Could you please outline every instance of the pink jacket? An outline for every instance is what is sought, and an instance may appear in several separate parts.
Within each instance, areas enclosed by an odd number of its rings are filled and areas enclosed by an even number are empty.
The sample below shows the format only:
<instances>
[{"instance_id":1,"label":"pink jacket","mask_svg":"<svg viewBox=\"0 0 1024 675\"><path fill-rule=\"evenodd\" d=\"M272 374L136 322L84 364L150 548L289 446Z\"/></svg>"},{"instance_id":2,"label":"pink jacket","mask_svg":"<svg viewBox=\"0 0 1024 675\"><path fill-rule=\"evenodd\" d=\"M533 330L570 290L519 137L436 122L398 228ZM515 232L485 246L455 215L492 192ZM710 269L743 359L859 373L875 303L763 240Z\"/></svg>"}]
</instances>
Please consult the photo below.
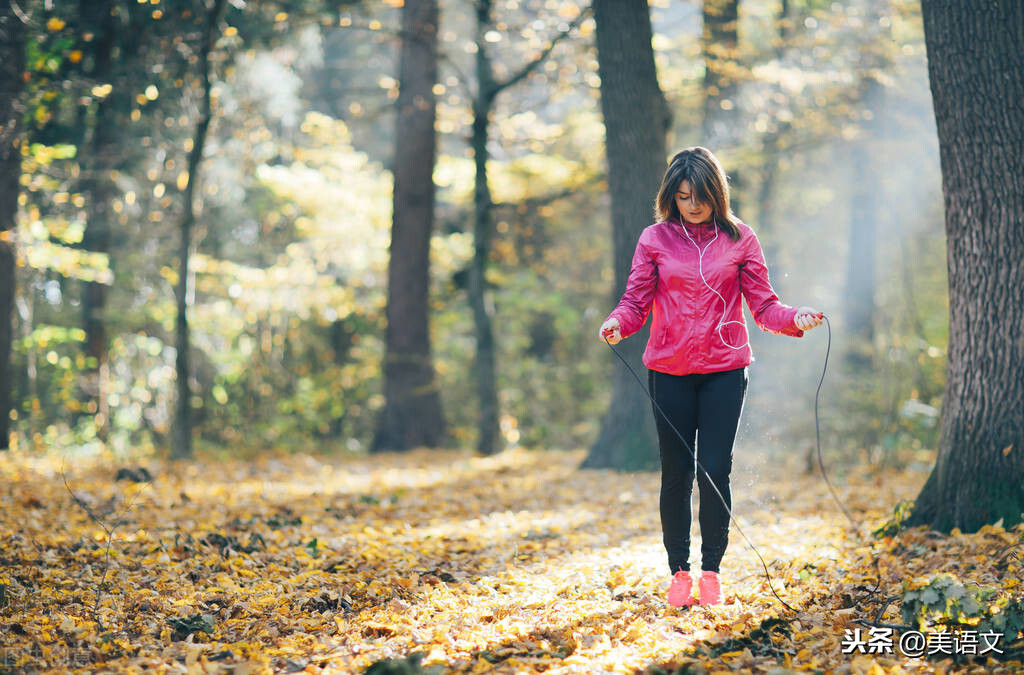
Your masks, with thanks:
<instances>
[{"instance_id":1,"label":"pink jacket","mask_svg":"<svg viewBox=\"0 0 1024 675\"><path fill-rule=\"evenodd\" d=\"M740 223L741 238L735 242L713 225L698 225L661 222L648 227L642 232L636 247L625 291L619 303L609 316L619 319L621 336L626 337L640 330L653 306L650 336L642 361L650 369L675 375L715 372L745 367L753 361L740 299L742 293L757 324L763 330L798 337L804 333L793 324L797 309L781 303L771 286L759 241L748 225Z\"/></svg>"}]
</instances>

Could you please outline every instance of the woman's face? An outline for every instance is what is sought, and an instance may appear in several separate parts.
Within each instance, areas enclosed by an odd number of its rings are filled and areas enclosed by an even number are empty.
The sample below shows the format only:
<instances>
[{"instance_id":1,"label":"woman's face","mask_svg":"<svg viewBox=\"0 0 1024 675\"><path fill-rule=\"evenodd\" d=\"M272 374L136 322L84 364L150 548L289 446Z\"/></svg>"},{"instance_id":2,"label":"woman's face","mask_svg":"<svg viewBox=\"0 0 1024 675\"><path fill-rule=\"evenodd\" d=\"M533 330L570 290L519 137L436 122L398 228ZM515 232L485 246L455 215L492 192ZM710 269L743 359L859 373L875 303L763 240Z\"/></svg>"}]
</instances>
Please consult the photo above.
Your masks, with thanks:
<instances>
[{"instance_id":1,"label":"woman's face","mask_svg":"<svg viewBox=\"0 0 1024 675\"><path fill-rule=\"evenodd\" d=\"M711 205L697 201L696 196L689 181L683 179L678 188L675 197L677 207L683 219L687 222L698 224L706 222L711 219L713 209Z\"/></svg>"}]
</instances>

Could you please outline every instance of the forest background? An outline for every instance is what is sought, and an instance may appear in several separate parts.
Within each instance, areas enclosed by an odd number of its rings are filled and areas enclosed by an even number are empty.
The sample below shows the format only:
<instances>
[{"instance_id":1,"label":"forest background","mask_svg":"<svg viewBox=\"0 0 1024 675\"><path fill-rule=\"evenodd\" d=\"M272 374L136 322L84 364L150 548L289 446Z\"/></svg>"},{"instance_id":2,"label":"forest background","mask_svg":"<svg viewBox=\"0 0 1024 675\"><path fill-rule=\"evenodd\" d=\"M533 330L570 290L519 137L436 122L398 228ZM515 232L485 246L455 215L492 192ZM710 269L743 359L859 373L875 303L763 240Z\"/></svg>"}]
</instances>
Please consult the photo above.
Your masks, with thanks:
<instances>
[{"instance_id":1,"label":"forest background","mask_svg":"<svg viewBox=\"0 0 1024 675\"><path fill-rule=\"evenodd\" d=\"M717 669L877 672L972 667L1019 673L1024 652L1024 523L1022 291L1021 186L1024 5L960 1L669 0L335 0L25 0L0 3L0 312L0 424L0 673L52 668L161 668L173 672L487 672L668 672ZM729 172L735 211L757 231L782 300L823 309L829 324L797 340L752 331L756 361L737 446L735 521L754 536L729 548L723 604L678 610L664 603L666 580L657 514L657 454L647 400L596 334L617 297L668 155L696 143L714 149ZM818 432L835 486L812 472ZM617 348L635 366L646 337L641 332ZM878 641L880 631L899 632L899 650ZM928 634L912 654L903 639ZM1006 648L977 651L982 636Z\"/></svg>"},{"instance_id":2,"label":"forest background","mask_svg":"<svg viewBox=\"0 0 1024 675\"><path fill-rule=\"evenodd\" d=\"M148 0L144 3L28 3L26 119L15 242L18 257L11 378L12 446L34 452L167 454L175 415L175 294L186 187L197 210L187 283L191 363L189 396L197 445L202 450L243 456L268 448L360 453L372 448L382 409L392 178L394 163L418 161L394 146L401 2L227 2L210 53L212 116L195 185L189 185L189 162L204 97L198 69L208 8L200 3ZM931 463L944 382L948 319L940 175L919 5L897 0L846 2L743 0L735 20L711 37L702 3L651 1L657 72L671 112L669 151L700 143L716 151L731 177L735 210L761 237L776 290L786 303L816 305L831 318L833 357L821 401L827 452L853 463ZM488 145L494 231L485 271L494 328L500 437L495 447L583 448L593 445L609 402L614 359L595 331L615 302L611 228L593 19L584 2L496 2L489 27L480 32L472 3L441 2L437 95L436 223L430 243L430 340L449 447L479 443L474 324L466 287L473 249L473 109L475 57L482 36L499 79L540 58L536 68L494 99ZM768 452L807 453L813 445L813 393L826 355L824 330L794 341L754 330L751 387L740 438ZM110 9L119 29L106 36L100 5ZM708 83L713 69L725 83Z\"/></svg>"}]
</instances>

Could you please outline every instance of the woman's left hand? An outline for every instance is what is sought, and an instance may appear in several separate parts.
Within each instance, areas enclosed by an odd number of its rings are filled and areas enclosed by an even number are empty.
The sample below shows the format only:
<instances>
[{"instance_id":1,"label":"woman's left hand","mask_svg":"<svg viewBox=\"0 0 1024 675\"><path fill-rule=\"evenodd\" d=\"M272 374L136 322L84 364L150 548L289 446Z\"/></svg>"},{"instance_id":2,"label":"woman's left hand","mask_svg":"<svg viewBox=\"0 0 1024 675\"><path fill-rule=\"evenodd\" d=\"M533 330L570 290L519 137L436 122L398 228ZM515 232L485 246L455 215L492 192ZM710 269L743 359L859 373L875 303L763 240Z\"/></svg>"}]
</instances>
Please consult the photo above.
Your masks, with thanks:
<instances>
[{"instance_id":1,"label":"woman's left hand","mask_svg":"<svg viewBox=\"0 0 1024 675\"><path fill-rule=\"evenodd\" d=\"M808 306L800 306L794 320L794 324L801 330L806 331L820 325L823 321L821 313L812 307Z\"/></svg>"}]
</instances>

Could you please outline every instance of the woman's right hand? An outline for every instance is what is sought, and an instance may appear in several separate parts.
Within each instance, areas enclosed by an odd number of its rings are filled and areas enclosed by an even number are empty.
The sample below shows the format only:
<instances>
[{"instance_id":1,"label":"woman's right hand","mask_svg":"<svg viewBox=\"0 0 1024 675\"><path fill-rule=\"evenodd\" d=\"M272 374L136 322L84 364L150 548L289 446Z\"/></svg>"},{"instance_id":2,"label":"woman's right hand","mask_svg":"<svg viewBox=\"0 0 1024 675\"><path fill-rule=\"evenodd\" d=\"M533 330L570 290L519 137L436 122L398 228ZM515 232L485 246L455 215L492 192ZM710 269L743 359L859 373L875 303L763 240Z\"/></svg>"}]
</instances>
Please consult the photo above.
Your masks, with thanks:
<instances>
[{"instance_id":1,"label":"woman's right hand","mask_svg":"<svg viewBox=\"0 0 1024 675\"><path fill-rule=\"evenodd\" d=\"M822 314L814 308L809 306L800 306L794 320L794 324L801 330L806 331L810 330L819 325L823 322Z\"/></svg>"},{"instance_id":2,"label":"woman's right hand","mask_svg":"<svg viewBox=\"0 0 1024 675\"><path fill-rule=\"evenodd\" d=\"M605 321L600 328L599 336L601 340L606 341L612 345L616 344L622 340L619 322L617 318L612 317Z\"/></svg>"}]
</instances>

